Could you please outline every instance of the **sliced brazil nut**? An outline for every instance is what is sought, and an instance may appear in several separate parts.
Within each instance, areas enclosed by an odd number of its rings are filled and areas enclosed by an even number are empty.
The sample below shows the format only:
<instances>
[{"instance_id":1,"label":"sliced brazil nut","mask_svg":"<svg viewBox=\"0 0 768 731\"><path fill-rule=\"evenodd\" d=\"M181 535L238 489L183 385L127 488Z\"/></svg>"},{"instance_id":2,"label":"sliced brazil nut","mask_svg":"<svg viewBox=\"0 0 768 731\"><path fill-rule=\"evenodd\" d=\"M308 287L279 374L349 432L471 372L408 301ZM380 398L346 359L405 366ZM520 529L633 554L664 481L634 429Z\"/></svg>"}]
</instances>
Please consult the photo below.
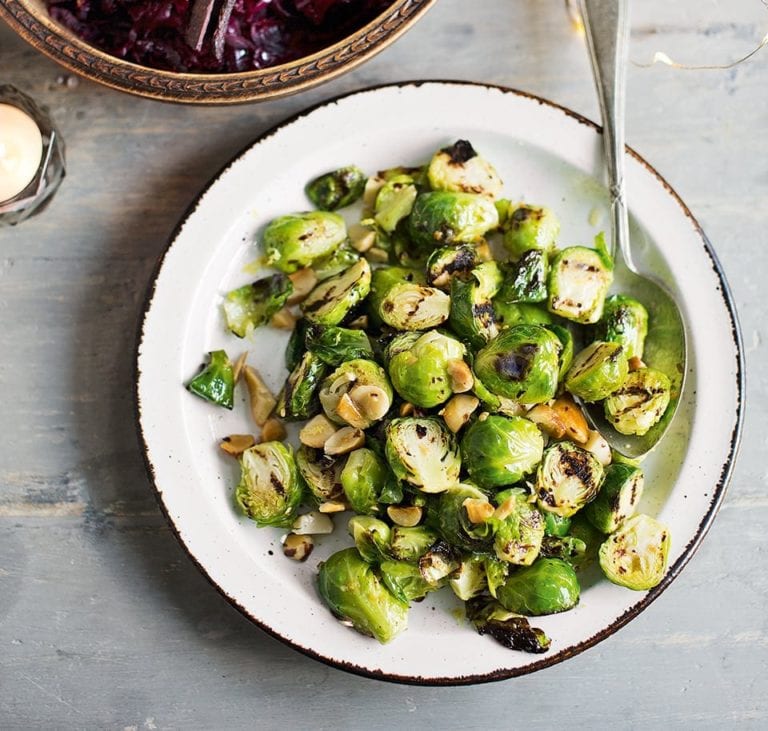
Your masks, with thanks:
<instances>
[{"instance_id":1,"label":"sliced brazil nut","mask_svg":"<svg viewBox=\"0 0 768 731\"><path fill-rule=\"evenodd\" d=\"M294 305L302 302L316 285L318 281L317 276L312 268L306 267L287 275L293 285L293 291L287 301L287 305Z\"/></svg>"},{"instance_id":2,"label":"sliced brazil nut","mask_svg":"<svg viewBox=\"0 0 768 731\"><path fill-rule=\"evenodd\" d=\"M463 393L468 391L474 386L474 380L472 372L468 365L462 360L454 360L449 363L447 367L447 371L450 381L451 388L454 393Z\"/></svg>"},{"instance_id":3,"label":"sliced brazil nut","mask_svg":"<svg viewBox=\"0 0 768 731\"><path fill-rule=\"evenodd\" d=\"M311 512L299 515L294 521L291 527L293 533L299 535L315 535L328 534L332 533L334 529L334 525L330 517L326 514L316 511Z\"/></svg>"},{"instance_id":4,"label":"sliced brazil nut","mask_svg":"<svg viewBox=\"0 0 768 731\"><path fill-rule=\"evenodd\" d=\"M286 438L287 434L285 426L281 420L276 417L270 417L264 424L262 428L261 435L262 441L280 441Z\"/></svg>"},{"instance_id":5,"label":"sliced brazil nut","mask_svg":"<svg viewBox=\"0 0 768 731\"><path fill-rule=\"evenodd\" d=\"M311 553L314 547L314 542L311 535L301 535L294 533L289 533L283 541L283 551L284 555L296 561L305 561Z\"/></svg>"},{"instance_id":6,"label":"sliced brazil nut","mask_svg":"<svg viewBox=\"0 0 768 731\"><path fill-rule=\"evenodd\" d=\"M467 394L457 394L450 399L442 411L442 415L446 425L452 432L457 433L469 420L472 415L479 405L479 399L473 395Z\"/></svg>"},{"instance_id":7,"label":"sliced brazil nut","mask_svg":"<svg viewBox=\"0 0 768 731\"><path fill-rule=\"evenodd\" d=\"M353 387L348 394L360 413L369 421L377 421L384 417L388 411L391 404L391 401L387 393L380 386L359 384Z\"/></svg>"},{"instance_id":8,"label":"sliced brazil nut","mask_svg":"<svg viewBox=\"0 0 768 731\"><path fill-rule=\"evenodd\" d=\"M360 429L348 426L336 431L324 444L324 450L327 455L335 455L346 454L365 445L365 433Z\"/></svg>"},{"instance_id":9,"label":"sliced brazil nut","mask_svg":"<svg viewBox=\"0 0 768 731\"><path fill-rule=\"evenodd\" d=\"M249 394L249 402L251 414L255 423L262 428L273 411L277 403L276 399L264 382L256 369L246 364L243 369L243 374Z\"/></svg>"},{"instance_id":10,"label":"sliced brazil nut","mask_svg":"<svg viewBox=\"0 0 768 731\"><path fill-rule=\"evenodd\" d=\"M487 500L468 497L463 501L462 505L466 510L469 521L476 524L484 522L494 514L494 506Z\"/></svg>"},{"instance_id":11,"label":"sliced brazil nut","mask_svg":"<svg viewBox=\"0 0 768 731\"><path fill-rule=\"evenodd\" d=\"M299 433L299 441L306 446L318 449L322 449L327 441L338 429L338 425L329 420L324 414L318 414L307 422L302 428Z\"/></svg>"},{"instance_id":12,"label":"sliced brazil nut","mask_svg":"<svg viewBox=\"0 0 768 731\"><path fill-rule=\"evenodd\" d=\"M220 443L220 448L229 455L238 456L250 447L255 445L256 441L252 435L248 434L233 434L223 438Z\"/></svg>"}]
</instances>

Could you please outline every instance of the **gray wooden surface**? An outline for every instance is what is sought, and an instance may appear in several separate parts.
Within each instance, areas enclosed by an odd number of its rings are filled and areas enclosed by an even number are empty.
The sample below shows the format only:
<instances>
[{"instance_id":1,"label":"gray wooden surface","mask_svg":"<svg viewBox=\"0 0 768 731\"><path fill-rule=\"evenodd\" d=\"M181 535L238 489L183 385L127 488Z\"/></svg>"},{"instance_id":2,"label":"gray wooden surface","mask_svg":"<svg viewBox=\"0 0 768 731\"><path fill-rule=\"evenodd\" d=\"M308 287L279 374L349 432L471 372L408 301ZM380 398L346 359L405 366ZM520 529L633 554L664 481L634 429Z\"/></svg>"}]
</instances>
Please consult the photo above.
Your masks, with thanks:
<instances>
[{"instance_id":1,"label":"gray wooden surface","mask_svg":"<svg viewBox=\"0 0 768 731\"><path fill-rule=\"evenodd\" d=\"M624 728L768 728L768 572L766 565L768 410L765 285L768 261L768 51L730 71L678 71L661 66L631 69L628 141L657 166L693 209L713 242L733 287L747 350L749 390L744 446L726 501L701 549L671 588L639 618L605 642L564 664L516 681L459 689L405 687L354 677L304 657L262 633L225 602L190 562L165 523L146 478L133 426L131 379L134 335L147 279L181 212L221 164L264 129L305 106L341 92L405 78L460 78L502 83L535 92L596 118L597 113L584 47L570 29L559 0L441 0L417 27L372 62L324 87L277 103L231 108L188 108L143 101L72 78L0 26L0 76L49 105L68 143L69 176L48 212L0 235L0 728L21 728L465 728L619 727ZM635 3L632 58L645 62L658 49L688 63L719 63L744 55L768 29L768 11L760 0L710 2L646 0Z\"/></svg>"}]
</instances>

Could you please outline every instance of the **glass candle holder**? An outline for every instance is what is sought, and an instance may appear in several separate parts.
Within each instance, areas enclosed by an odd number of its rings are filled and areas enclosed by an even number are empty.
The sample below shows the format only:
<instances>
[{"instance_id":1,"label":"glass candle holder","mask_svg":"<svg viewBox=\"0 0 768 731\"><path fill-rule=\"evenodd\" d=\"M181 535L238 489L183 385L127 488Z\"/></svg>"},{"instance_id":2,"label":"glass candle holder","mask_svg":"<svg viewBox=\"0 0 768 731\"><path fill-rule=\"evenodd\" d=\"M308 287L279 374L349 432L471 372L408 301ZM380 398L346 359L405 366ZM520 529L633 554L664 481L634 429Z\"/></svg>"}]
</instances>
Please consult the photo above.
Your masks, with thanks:
<instances>
[{"instance_id":1,"label":"glass candle holder","mask_svg":"<svg viewBox=\"0 0 768 731\"><path fill-rule=\"evenodd\" d=\"M59 186L65 175L64 143L46 110L38 106L31 98L14 87L0 84L0 227L14 225L44 210Z\"/></svg>"}]
</instances>

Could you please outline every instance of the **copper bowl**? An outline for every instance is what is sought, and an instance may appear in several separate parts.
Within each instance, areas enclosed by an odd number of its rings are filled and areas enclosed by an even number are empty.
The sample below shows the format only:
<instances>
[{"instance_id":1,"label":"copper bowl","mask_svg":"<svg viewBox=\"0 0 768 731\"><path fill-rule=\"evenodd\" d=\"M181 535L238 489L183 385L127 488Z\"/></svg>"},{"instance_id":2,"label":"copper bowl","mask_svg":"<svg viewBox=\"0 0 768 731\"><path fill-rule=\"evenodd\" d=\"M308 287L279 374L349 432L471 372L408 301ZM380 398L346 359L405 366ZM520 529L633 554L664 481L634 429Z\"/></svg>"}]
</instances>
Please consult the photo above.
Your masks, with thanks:
<instances>
[{"instance_id":1,"label":"copper bowl","mask_svg":"<svg viewBox=\"0 0 768 731\"><path fill-rule=\"evenodd\" d=\"M277 98L295 93L329 80L355 67L383 49L417 21L436 0L394 0L389 8L357 31L319 52L281 65L248 72L215 74L179 73L142 66L116 58L87 43L53 20L47 12L44 0L0 0L0 16L22 37L37 49L75 73L110 87L141 96L173 102L200 104L231 104Z\"/></svg>"}]
</instances>

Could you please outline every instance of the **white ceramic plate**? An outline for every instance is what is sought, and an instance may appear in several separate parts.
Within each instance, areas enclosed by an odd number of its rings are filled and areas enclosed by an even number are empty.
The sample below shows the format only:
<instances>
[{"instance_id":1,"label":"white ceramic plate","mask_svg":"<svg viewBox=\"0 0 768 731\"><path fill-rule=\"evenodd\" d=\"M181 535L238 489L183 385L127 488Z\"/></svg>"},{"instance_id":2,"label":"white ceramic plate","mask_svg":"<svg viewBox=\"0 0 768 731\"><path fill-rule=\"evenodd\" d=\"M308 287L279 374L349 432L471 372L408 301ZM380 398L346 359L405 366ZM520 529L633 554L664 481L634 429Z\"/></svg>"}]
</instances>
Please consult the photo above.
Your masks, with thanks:
<instances>
[{"instance_id":1,"label":"white ceramic plate","mask_svg":"<svg viewBox=\"0 0 768 731\"><path fill-rule=\"evenodd\" d=\"M276 392L284 379L284 335L263 327L249 343L224 332L219 305L223 293L255 278L243 268L258 256L253 236L272 216L309 207L302 186L316 175L352 162L371 172L398 164L421 164L437 148L460 138L467 139L500 170L508 197L552 206L562 220L561 244L590 243L597 231L607 227L607 196L602 181L599 129L591 122L549 102L512 90L463 83L431 82L380 87L330 101L277 127L253 144L214 180L185 217L163 257L149 291L137 356L137 411L148 468L165 511L187 551L222 593L263 629L309 655L354 672L404 682L444 684L477 682L516 676L559 662L598 642L638 614L669 584L698 546L722 499L738 445L742 411L743 373L740 341L734 310L722 272L696 220L664 180L635 153L628 155L628 187L637 259L654 268L680 299L689 328L689 372L680 408L666 440L646 462L646 496L641 508L671 526L672 545L668 575L654 591L637 593L609 584L595 569L584 577L581 603L570 612L534 620L553 640L547 655L530 655L508 650L458 621L452 596L445 590L412 607L407 632L385 647L339 624L317 598L313 582L318 562L348 542L344 521L337 518L336 533L322 540L306 564L287 560L280 551L280 529L260 529L233 510L232 492L237 480L237 464L221 454L216 441L226 434L251 431L242 392L231 414L192 396L181 386L197 371L205 352L224 347L233 357L249 348L250 358Z\"/></svg>"}]
</instances>

